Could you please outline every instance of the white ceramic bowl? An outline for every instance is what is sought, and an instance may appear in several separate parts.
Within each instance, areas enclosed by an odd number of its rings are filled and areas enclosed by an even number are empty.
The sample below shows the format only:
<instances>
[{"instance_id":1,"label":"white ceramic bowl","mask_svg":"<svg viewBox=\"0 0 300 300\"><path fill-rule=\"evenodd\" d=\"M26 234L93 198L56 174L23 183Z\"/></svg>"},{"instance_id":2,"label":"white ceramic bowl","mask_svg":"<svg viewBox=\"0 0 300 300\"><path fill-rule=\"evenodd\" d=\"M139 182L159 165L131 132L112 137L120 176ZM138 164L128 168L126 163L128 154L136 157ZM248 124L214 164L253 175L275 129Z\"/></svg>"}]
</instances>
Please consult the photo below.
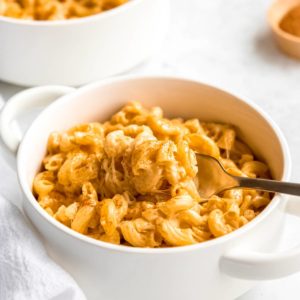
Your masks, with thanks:
<instances>
[{"instance_id":1,"label":"white ceramic bowl","mask_svg":"<svg viewBox=\"0 0 300 300\"><path fill-rule=\"evenodd\" d=\"M89 299L122 300L126 299L137 300L166 300L233 299L252 287L256 280L270 279L288 275L300 270L300 246L282 253L275 253L282 232L284 215L291 212L300 213L300 202L287 199L280 195L276 195L266 209L250 223L226 236L192 246L156 249L145 249L114 245L91 239L68 228L56 221L39 206L31 191L33 178L39 169L45 153L47 139L50 132L54 130L63 130L78 123L98 120L103 121L124 104L133 99L139 100L147 106L160 105L168 116L192 117L229 123L238 127L240 136L251 145L258 155L268 163L275 178L288 180L291 166L288 148L280 130L272 120L258 107L249 101L241 99L217 88L189 80L159 77L125 77L98 82L76 90L60 86L38 87L21 93L15 96L7 103L2 112L0 122L1 136L10 150L15 152L21 139L17 135L14 121L24 109L39 105L43 105L67 93L44 110L31 125L19 146L17 157L17 166L20 183L24 196L24 208L26 213L45 239L49 252L54 259L73 275L83 289Z\"/></svg>"},{"instance_id":2,"label":"white ceramic bowl","mask_svg":"<svg viewBox=\"0 0 300 300\"><path fill-rule=\"evenodd\" d=\"M79 85L126 71L141 63L155 52L159 47L166 33L169 21L169 0L130 0L126 4L100 14L78 19L58 21L34 21L14 19L0 16L0 80L26 86L52 84Z\"/></svg>"}]
</instances>

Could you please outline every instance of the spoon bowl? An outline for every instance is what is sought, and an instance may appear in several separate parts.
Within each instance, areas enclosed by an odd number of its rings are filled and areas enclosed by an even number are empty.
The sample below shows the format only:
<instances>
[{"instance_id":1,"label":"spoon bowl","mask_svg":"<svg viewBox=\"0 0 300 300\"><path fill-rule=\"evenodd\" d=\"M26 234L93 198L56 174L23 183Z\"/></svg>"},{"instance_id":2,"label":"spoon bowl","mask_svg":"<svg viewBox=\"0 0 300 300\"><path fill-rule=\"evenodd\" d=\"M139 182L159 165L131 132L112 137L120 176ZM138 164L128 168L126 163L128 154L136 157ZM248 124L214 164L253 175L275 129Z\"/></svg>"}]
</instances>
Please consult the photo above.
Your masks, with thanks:
<instances>
[{"instance_id":1,"label":"spoon bowl","mask_svg":"<svg viewBox=\"0 0 300 300\"><path fill-rule=\"evenodd\" d=\"M198 167L197 180L197 185L198 191L203 201L201 202L205 202L212 196L218 194L223 191L235 188L248 188L266 191L271 192L278 192L293 195L300 196L300 184L279 181L266 179L256 178L250 178L246 177L234 176L228 173L217 159L208 155L200 154L196 154L197 163Z\"/></svg>"},{"instance_id":2,"label":"spoon bowl","mask_svg":"<svg viewBox=\"0 0 300 300\"><path fill-rule=\"evenodd\" d=\"M201 197L205 201L212 196L221 192L227 189L230 189L239 186L239 181L231 175L227 173L219 161L213 157L207 155L201 154L197 154L196 156L198 168L197 179L197 183L198 191Z\"/></svg>"}]
</instances>

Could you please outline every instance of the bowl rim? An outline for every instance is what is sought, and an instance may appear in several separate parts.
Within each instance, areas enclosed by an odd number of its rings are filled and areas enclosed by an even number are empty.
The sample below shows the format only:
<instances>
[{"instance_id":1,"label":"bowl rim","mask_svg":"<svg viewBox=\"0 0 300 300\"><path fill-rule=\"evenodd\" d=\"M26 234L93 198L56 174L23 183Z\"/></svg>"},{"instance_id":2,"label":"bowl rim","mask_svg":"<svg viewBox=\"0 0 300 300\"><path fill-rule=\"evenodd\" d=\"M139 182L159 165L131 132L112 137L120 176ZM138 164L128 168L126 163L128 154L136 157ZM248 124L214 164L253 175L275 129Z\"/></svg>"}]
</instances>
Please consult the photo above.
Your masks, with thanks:
<instances>
[{"instance_id":1,"label":"bowl rim","mask_svg":"<svg viewBox=\"0 0 300 300\"><path fill-rule=\"evenodd\" d=\"M285 13L282 18L278 21L275 22L273 18L271 17L273 9L274 9L277 3L275 0L269 8L267 14L267 16L268 22L273 32L278 36L292 42L299 43L300 45L300 37L294 35L283 30L280 26L280 24L283 19L286 15ZM289 9L287 13L294 8L300 6L300 0L299 3L296 5L292 5Z\"/></svg>"},{"instance_id":2,"label":"bowl rim","mask_svg":"<svg viewBox=\"0 0 300 300\"><path fill-rule=\"evenodd\" d=\"M74 19L54 20L50 21L44 20L39 21L37 20L33 20L21 19L3 16L0 16L0 22L8 23L15 25L33 27L56 27L77 25L85 23L90 21L91 22L100 20L112 17L119 14L124 13L131 9L135 7L141 3L147 1L152 1L150 0L129 0L129 1L112 9L107 10L96 14Z\"/></svg>"},{"instance_id":3,"label":"bowl rim","mask_svg":"<svg viewBox=\"0 0 300 300\"><path fill-rule=\"evenodd\" d=\"M26 199L23 200L23 207L25 201L28 201L35 211L47 222L56 229L83 244L116 252L130 253L149 254L184 253L196 250L204 249L230 241L234 240L249 231L270 214L283 200L284 196L280 194L276 194L268 206L257 216L249 223L227 235L203 242L191 245L165 248L149 248L133 247L121 245L116 245L94 239L79 233L60 223L47 213L38 203L32 192L32 188L27 183L26 173L23 168L23 161L27 158L22 156L24 145L28 142L27 138L35 126L43 117L49 111L54 110L64 103L72 102L71 100L89 91L99 87L117 83L123 83L127 81L141 80L178 80L201 85L218 90L227 94L246 104L257 112L270 126L273 130L279 142L283 156L283 169L282 180L289 180L291 172L291 158L289 148L285 138L278 125L273 121L271 117L262 110L258 105L247 98L227 91L214 85L205 83L195 79L186 77L154 75L149 76L133 75L122 76L110 78L92 83L77 89L77 90L59 98L42 111L31 124L26 132L18 150L17 157L17 171L19 183Z\"/></svg>"}]
</instances>

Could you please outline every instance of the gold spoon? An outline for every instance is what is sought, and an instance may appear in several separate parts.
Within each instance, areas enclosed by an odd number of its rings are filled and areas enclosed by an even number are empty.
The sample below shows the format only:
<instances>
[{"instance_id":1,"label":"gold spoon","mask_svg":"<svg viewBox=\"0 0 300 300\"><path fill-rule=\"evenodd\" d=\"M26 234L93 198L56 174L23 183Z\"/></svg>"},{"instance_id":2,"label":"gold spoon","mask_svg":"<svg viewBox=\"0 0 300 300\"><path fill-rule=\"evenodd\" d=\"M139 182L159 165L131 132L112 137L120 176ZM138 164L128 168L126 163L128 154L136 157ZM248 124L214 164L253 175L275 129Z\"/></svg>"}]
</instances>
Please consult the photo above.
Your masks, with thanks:
<instances>
[{"instance_id":1,"label":"gold spoon","mask_svg":"<svg viewBox=\"0 0 300 300\"><path fill-rule=\"evenodd\" d=\"M236 188L248 188L262 190L272 192L276 192L300 196L300 184L264 179L256 179L245 177L234 176L225 171L225 170L219 161L213 157L206 155L200 154L196 154L197 161L198 165L198 171L197 175L198 179L198 190L201 197L207 199L214 195L226 190Z\"/></svg>"}]
</instances>

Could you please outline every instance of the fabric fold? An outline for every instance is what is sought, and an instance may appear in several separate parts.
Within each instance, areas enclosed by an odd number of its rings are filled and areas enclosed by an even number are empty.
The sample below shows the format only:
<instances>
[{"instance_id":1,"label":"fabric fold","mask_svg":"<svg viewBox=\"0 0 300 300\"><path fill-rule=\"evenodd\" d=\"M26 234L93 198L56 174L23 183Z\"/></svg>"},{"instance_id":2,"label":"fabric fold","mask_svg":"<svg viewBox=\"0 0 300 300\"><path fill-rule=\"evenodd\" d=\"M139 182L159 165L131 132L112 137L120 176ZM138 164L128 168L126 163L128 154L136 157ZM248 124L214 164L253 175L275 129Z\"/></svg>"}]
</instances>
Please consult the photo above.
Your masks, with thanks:
<instances>
[{"instance_id":1,"label":"fabric fold","mask_svg":"<svg viewBox=\"0 0 300 300\"><path fill-rule=\"evenodd\" d=\"M0 294L0 299L15 300L67 300L84 300L86 299L83 293L72 277L54 262L49 257L39 237L39 235L17 206L0 196Z\"/></svg>"}]
</instances>

